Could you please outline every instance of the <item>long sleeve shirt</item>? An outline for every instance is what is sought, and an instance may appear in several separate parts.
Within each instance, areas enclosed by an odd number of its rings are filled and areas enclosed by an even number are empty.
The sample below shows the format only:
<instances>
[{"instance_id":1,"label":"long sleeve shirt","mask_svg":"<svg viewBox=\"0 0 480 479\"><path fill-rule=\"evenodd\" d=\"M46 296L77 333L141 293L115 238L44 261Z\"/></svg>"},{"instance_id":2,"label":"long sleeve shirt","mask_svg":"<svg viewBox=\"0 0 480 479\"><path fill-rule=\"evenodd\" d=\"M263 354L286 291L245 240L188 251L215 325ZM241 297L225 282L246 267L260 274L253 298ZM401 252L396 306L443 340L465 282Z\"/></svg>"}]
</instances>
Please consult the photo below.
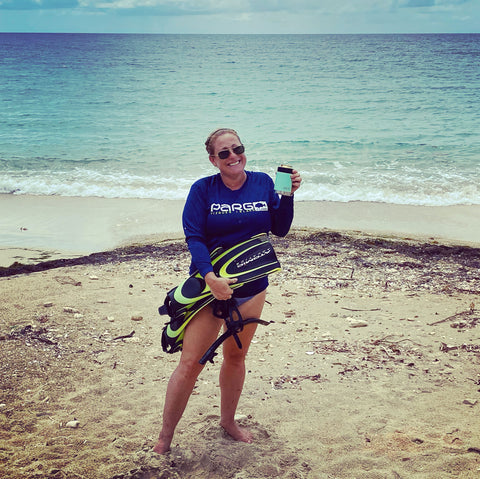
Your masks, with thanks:
<instances>
[{"instance_id":1,"label":"long sleeve shirt","mask_svg":"<svg viewBox=\"0 0 480 479\"><path fill-rule=\"evenodd\" d=\"M202 276L213 270L210 259L210 252L219 247L228 248L257 234L271 232L278 236L285 236L289 231L293 218L293 197L285 196L279 197L275 191L272 179L265 173L246 171L247 177L245 182L239 190L231 190L225 186L219 174L200 179L193 184L187 198L182 217L185 236L192 258L190 273L198 269ZM235 291L237 296L248 296L261 291L268 286L268 278L262 278Z\"/></svg>"}]
</instances>

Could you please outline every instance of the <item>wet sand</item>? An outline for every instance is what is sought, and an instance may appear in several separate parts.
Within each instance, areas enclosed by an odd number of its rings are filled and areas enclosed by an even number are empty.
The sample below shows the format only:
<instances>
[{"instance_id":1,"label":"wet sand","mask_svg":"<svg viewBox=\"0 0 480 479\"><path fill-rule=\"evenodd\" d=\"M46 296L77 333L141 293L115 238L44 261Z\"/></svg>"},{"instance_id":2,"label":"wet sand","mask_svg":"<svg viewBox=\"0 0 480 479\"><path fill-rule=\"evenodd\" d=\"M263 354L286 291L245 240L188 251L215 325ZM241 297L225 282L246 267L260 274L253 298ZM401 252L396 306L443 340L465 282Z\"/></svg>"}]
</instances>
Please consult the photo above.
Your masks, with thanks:
<instances>
[{"instance_id":1,"label":"wet sand","mask_svg":"<svg viewBox=\"0 0 480 479\"><path fill-rule=\"evenodd\" d=\"M34 263L48 259L71 257L110 250L124 244L162 239L175 239L184 237L180 218L184 202L176 200L122 199L34 196L0 195L0 267L9 266L16 261L22 263ZM310 227L335 231L360 231L371 234L404 237L480 246L480 205L428 207L361 202L344 203L328 202L301 202L296 202L294 224L296 228Z\"/></svg>"}]
</instances>

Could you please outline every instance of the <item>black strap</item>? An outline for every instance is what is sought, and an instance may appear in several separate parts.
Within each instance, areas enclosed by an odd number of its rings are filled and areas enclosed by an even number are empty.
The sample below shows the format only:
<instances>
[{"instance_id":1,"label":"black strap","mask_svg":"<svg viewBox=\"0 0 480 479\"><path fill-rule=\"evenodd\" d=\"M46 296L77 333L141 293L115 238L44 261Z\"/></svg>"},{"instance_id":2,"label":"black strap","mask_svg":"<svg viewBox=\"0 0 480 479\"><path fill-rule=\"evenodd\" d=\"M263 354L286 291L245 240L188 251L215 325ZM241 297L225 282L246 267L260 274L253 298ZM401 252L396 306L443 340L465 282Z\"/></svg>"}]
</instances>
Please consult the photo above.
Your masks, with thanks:
<instances>
[{"instance_id":1,"label":"black strap","mask_svg":"<svg viewBox=\"0 0 480 479\"><path fill-rule=\"evenodd\" d=\"M210 347L200 360L199 363L203 365L208 361L213 362L213 358L217 355L216 350L228 337L233 336L240 350L242 346L238 333L242 331L245 325L255 323L266 325L273 323L273 321L268 322L257 318L253 318L243 319L236 303L235 299L232 298L224 301L216 300L212 303L213 313L216 317L224 319L226 326L226 330Z\"/></svg>"}]
</instances>

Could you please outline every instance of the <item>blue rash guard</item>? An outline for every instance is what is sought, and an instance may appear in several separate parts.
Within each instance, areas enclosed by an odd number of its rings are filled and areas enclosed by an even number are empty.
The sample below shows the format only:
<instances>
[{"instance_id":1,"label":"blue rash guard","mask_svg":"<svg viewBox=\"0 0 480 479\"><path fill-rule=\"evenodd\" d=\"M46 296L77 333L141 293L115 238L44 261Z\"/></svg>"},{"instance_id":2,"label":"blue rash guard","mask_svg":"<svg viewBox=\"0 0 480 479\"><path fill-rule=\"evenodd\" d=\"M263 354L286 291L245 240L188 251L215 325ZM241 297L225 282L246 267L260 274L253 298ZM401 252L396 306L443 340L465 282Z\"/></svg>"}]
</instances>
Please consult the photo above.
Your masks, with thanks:
<instances>
[{"instance_id":1,"label":"blue rash guard","mask_svg":"<svg viewBox=\"0 0 480 479\"><path fill-rule=\"evenodd\" d=\"M293 196L285 196L279 197L275 191L272 179L266 173L246 171L247 179L239 190L231 190L225 186L219 173L196 181L191 188L183 212L183 226L186 239L192 258L190 273L198 269L202 276L213 270L210 259L210 252L218 247L229 248L258 234L271 232L278 236L285 236L289 231L293 218ZM247 297L263 291L268 285L268 278L264 277L247 284L235 290L234 297Z\"/></svg>"}]
</instances>

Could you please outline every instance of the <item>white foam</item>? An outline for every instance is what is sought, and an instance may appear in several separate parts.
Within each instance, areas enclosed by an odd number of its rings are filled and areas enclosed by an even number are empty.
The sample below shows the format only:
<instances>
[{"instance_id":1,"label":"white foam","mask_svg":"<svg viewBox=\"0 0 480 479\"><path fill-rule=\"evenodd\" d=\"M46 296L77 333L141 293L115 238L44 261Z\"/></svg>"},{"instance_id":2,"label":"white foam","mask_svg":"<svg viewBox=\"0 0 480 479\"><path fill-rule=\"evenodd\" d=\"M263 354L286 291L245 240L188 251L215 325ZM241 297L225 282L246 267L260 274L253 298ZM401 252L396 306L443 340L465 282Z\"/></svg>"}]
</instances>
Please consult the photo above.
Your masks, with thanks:
<instances>
[{"instance_id":1,"label":"white foam","mask_svg":"<svg viewBox=\"0 0 480 479\"><path fill-rule=\"evenodd\" d=\"M423 172L417 168L386 169L375 171L371 168L352 170L335 162L324 168L306 168L301 171L303 179L302 186L295 195L298 200L309 201L331 201L340 202L363 201L410 205L439 206L480 204L480 181L475 181L475 176L463 175L456 171ZM14 172L0 172L0 193L117 198L135 198L181 200L185 199L191 185L197 178L192 174L147 175L133 174L127 171L100 172L92 169L76 168L70 171ZM196 167L189 170L196 173Z\"/></svg>"}]
</instances>

